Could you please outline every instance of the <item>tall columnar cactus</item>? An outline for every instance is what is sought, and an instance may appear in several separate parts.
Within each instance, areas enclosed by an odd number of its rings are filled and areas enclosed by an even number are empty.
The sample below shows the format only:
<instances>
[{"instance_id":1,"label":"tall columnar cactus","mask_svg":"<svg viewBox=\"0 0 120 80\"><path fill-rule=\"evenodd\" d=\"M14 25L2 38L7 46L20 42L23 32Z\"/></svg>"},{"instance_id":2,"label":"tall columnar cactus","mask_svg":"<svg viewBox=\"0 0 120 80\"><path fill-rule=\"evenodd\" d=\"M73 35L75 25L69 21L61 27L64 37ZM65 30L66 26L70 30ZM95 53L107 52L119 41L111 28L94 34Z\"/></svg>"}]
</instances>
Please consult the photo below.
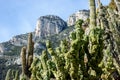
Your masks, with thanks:
<instances>
[{"instance_id":1,"label":"tall columnar cactus","mask_svg":"<svg viewBox=\"0 0 120 80\"><path fill-rule=\"evenodd\" d=\"M7 72L5 80L19 80L19 76L18 71L16 71L9 69Z\"/></svg>"},{"instance_id":2,"label":"tall columnar cactus","mask_svg":"<svg viewBox=\"0 0 120 80\"><path fill-rule=\"evenodd\" d=\"M22 63L22 74L24 74L24 76L27 72L26 71L26 47L23 47L21 51L21 55Z\"/></svg>"},{"instance_id":3,"label":"tall columnar cactus","mask_svg":"<svg viewBox=\"0 0 120 80\"><path fill-rule=\"evenodd\" d=\"M96 9L95 0L89 0L90 6L90 28L96 27Z\"/></svg>"},{"instance_id":4,"label":"tall columnar cactus","mask_svg":"<svg viewBox=\"0 0 120 80\"><path fill-rule=\"evenodd\" d=\"M120 43L119 37L120 39L119 25L120 27L119 21L120 23L119 19L118 14L115 14L112 10L108 9L108 12L110 16L109 17L109 26L111 33L108 35L110 35L109 42L111 45L111 49L112 47L111 51L113 58L114 64L117 70L117 71L113 71L116 72L113 74L116 74L118 76L119 76L119 77L117 77L118 78L120 79L120 76L120 75L119 75L120 73L120 57L119 58L120 54L120 48L119 50L120 46L119 42ZM116 77L114 75L115 79ZM119 72L119 73L119 74L117 73Z\"/></svg>"},{"instance_id":5,"label":"tall columnar cactus","mask_svg":"<svg viewBox=\"0 0 120 80\"><path fill-rule=\"evenodd\" d=\"M89 41L89 52L91 57L90 58L90 65L92 68L92 69L96 71L96 75L100 78L100 77L102 73L102 69L98 66L102 60L103 56L103 55L102 51L104 47L103 48L103 43L102 34L103 34L101 29L97 28L96 25L96 13L95 0L89 0L90 2L90 26ZM98 57L99 55L99 59Z\"/></svg>"},{"instance_id":6,"label":"tall columnar cactus","mask_svg":"<svg viewBox=\"0 0 120 80\"><path fill-rule=\"evenodd\" d=\"M11 70L10 68L7 72L5 80L10 80L10 79L11 75L10 77L11 71Z\"/></svg>"},{"instance_id":7,"label":"tall columnar cactus","mask_svg":"<svg viewBox=\"0 0 120 80\"><path fill-rule=\"evenodd\" d=\"M96 75L96 79L99 79L102 73L102 69L98 66L102 60L103 58L103 52L102 52L104 47L103 44L102 34L103 34L101 29L97 28L94 29L93 28L90 32L89 37L89 51L90 55L88 56L91 58L88 59L88 63L90 67L94 70L95 70L97 77Z\"/></svg>"},{"instance_id":8,"label":"tall columnar cactus","mask_svg":"<svg viewBox=\"0 0 120 80\"><path fill-rule=\"evenodd\" d=\"M113 62L112 55L110 53L110 45L109 43L106 49L104 49L103 54L104 52L104 56L103 60L99 66L101 66L103 71L103 74L101 76L102 79L106 80L106 79L110 80L114 78L111 77L113 72L116 71L115 68L114 64L113 66Z\"/></svg>"},{"instance_id":9,"label":"tall columnar cactus","mask_svg":"<svg viewBox=\"0 0 120 80\"><path fill-rule=\"evenodd\" d=\"M26 52L26 47L23 47L21 51L22 67L22 69L21 80L22 80L22 76L24 78L28 78L26 77L30 78L31 74L30 70L29 69L32 63L33 59L33 58L34 44L32 40L32 33L29 33L28 40L27 50ZM26 58L26 56L27 56L27 57Z\"/></svg>"},{"instance_id":10,"label":"tall columnar cactus","mask_svg":"<svg viewBox=\"0 0 120 80\"><path fill-rule=\"evenodd\" d=\"M103 55L104 53L104 58L103 58L105 63L103 64L106 65L110 67L108 71L108 67L105 67L106 69L102 72L106 73L110 73L109 75L107 74L107 77L111 78L110 77L111 74L113 77L112 71L114 74L118 72L116 72L116 70L111 69L116 67L116 65L113 65L117 63L115 62L119 63L118 56L114 56L119 54L118 44L116 44L117 40L116 42L116 38L119 39L118 33L118 29L117 28L119 25L116 23L119 21L117 16L116 18L117 15L114 15L117 13L114 13L114 10L116 9L111 9L111 7L108 7L108 8L101 5L100 9L99 7L99 11L98 15L101 25L101 26L104 30L104 36L103 34L104 40L104 50ZM115 68L118 70L119 72L119 68ZM114 61L114 64L111 62ZM111 57L111 61L109 60ZM115 60L112 59L116 58L115 59ZM113 64L108 64L110 63L111 63ZM117 75L119 74L116 74L116 76ZM110 4L109 6L111 6ZM113 66L110 66L111 65Z\"/></svg>"},{"instance_id":11,"label":"tall columnar cactus","mask_svg":"<svg viewBox=\"0 0 120 80\"><path fill-rule=\"evenodd\" d=\"M108 12L110 16L109 25L109 27L111 32L110 37L111 35L110 41L112 42L110 42L112 46L110 47L112 47L116 50L114 51L112 51L113 56L116 55L119 55L120 51L119 49L120 43L119 45L120 39L119 41L120 36L119 27L118 29L119 25L120 24L117 24L119 21L116 15L109 9L108 8ZM117 56L115 58L118 64L119 65L120 65L120 59L119 57L117 61ZM111 41L115 40L114 41L114 42ZM114 45L114 46L113 47L113 45ZM120 66L119 66L119 67L120 67Z\"/></svg>"},{"instance_id":12,"label":"tall columnar cactus","mask_svg":"<svg viewBox=\"0 0 120 80\"><path fill-rule=\"evenodd\" d=\"M32 40L32 33L30 33L28 37L28 41L27 50L28 55L27 58L27 65L29 68L32 62L33 58L34 45L34 42Z\"/></svg>"},{"instance_id":13,"label":"tall columnar cactus","mask_svg":"<svg viewBox=\"0 0 120 80\"><path fill-rule=\"evenodd\" d=\"M16 71L15 74L15 76L13 80L19 80L19 71Z\"/></svg>"},{"instance_id":14,"label":"tall columnar cactus","mask_svg":"<svg viewBox=\"0 0 120 80\"><path fill-rule=\"evenodd\" d=\"M29 78L31 74L31 71L30 73L29 69L31 65L33 60L33 56L34 46L34 42L32 40L32 33L29 33L28 39L27 52L27 56L28 54L26 61L27 59L26 66L27 70L26 68L27 72L26 74L28 75Z\"/></svg>"}]
</instances>

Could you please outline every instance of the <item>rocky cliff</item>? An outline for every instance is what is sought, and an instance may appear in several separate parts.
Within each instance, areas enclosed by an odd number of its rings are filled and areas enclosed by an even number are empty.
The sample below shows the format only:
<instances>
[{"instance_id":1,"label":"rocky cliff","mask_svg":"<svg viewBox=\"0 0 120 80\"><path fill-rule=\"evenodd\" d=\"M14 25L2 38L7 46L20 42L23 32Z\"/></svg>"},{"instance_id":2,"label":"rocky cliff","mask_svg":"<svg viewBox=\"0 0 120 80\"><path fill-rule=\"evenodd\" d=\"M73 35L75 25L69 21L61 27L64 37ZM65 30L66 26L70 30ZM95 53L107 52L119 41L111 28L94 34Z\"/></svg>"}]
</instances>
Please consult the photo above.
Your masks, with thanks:
<instances>
[{"instance_id":1,"label":"rocky cliff","mask_svg":"<svg viewBox=\"0 0 120 80\"><path fill-rule=\"evenodd\" d=\"M37 21L35 32L35 37L44 37L49 36L60 33L61 31L67 27L67 23L59 17L57 16L52 15L49 15L45 16L41 16Z\"/></svg>"},{"instance_id":2,"label":"rocky cliff","mask_svg":"<svg viewBox=\"0 0 120 80\"><path fill-rule=\"evenodd\" d=\"M0 45L0 53L3 53L4 51L4 47L1 43Z\"/></svg>"},{"instance_id":3,"label":"rocky cliff","mask_svg":"<svg viewBox=\"0 0 120 80\"><path fill-rule=\"evenodd\" d=\"M68 26L71 26L75 24L75 22L79 20L80 19L84 20L84 21L88 19L89 17L89 10L81 10L77 11L77 12L73 14L69 17L67 22Z\"/></svg>"},{"instance_id":4,"label":"rocky cliff","mask_svg":"<svg viewBox=\"0 0 120 80\"><path fill-rule=\"evenodd\" d=\"M41 16L37 21L36 28L34 32L33 33L34 40L35 44L34 46L35 50L34 52L36 53L40 53L44 48L45 50L45 43L46 39L48 39L54 42L53 44L54 46L58 45L58 42L62 39L63 39L69 35L69 34L73 29L75 27L71 28L67 27L67 25L71 25L75 24L75 22L79 19L81 19L86 20L89 16L89 10L79 10L79 11L73 14L68 18L68 22L65 22L64 20L57 16L53 15ZM3 57L4 55L7 56L17 56L21 53L20 52L22 46L26 46L27 42L27 39L28 33L24 34L23 34L12 37L13 38L8 41L3 43L0 43L0 56ZM43 37L45 38L42 38Z\"/></svg>"}]
</instances>

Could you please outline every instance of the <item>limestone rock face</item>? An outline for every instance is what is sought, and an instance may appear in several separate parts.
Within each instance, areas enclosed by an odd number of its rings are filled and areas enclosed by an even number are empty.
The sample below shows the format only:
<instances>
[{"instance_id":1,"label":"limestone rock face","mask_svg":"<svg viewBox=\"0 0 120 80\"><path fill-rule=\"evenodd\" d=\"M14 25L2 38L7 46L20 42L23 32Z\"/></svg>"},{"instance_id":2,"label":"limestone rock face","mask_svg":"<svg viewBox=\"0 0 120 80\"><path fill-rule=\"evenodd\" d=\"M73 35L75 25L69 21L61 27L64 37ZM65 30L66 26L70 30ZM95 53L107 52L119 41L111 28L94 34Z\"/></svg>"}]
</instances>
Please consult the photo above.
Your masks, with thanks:
<instances>
[{"instance_id":1,"label":"limestone rock face","mask_svg":"<svg viewBox=\"0 0 120 80\"><path fill-rule=\"evenodd\" d=\"M11 44L12 44L16 46L20 46L25 45L27 44L27 40L25 40L21 38L17 37L14 37L10 40Z\"/></svg>"},{"instance_id":2,"label":"limestone rock face","mask_svg":"<svg viewBox=\"0 0 120 80\"><path fill-rule=\"evenodd\" d=\"M45 16L41 16L37 21L35 32L35 36L38 37L43 37L50 36L51 35L60 33L61 31L67 27L67 23L59 17L57 16L52 15L49 15Z\"/></svg>"},{"instance_id":3,"label":"limestone rock face","mask_svg":"<svg viewBox=\"0 0 120 80\"><path fill-rule=\"evenodd\" d=\"M34 46L35 49L38 49L36 48L41 49L45 49L46 48L43 44L39 43L35 43Z\"/></svg>"},{"instance_id":4,"label":"limestone rock face","mask_svg":"<svg viewBox=\"0 0 120 80\"><path fill-rule=\"evenodd\" d=\"M1 43L0 46L0 54L1 56L4 51L4 47Z\"/></svg>"},{"instance_id":5,"label":"limestone rock face","mask_svg":"<svg viewBox=\"0 0 120 80\"><path fill-rule=\"evenodd\" d=\"M70 26L74 25L76 21L78 21L80 19L84 20L84 21L89 18L89 10L79 10L79 11L73 14L69 17L67 21L67 25Z\"/></svg>"}]
</instances>

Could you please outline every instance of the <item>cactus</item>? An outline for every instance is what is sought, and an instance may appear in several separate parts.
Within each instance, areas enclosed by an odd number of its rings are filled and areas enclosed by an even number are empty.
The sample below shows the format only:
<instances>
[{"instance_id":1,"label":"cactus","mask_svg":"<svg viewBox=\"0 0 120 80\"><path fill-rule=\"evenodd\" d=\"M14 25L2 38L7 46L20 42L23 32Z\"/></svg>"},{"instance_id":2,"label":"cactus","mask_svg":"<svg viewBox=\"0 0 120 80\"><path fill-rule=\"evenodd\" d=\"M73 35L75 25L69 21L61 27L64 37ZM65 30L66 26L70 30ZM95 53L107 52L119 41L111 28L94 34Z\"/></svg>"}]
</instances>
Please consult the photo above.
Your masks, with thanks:
<instances>
[{"instance_id":1,"label":"cactus","mask_svg":"<svg viewBox=\"0 0 120 80\"><path fill-rule=\"evenodd\" d=\"M50 72L49 74L50 71L48 69L48 64L47 63L48 59L48 55L46 50L44 51L43 51L41 56L40 57L41 63L43 70L42 71L42 75L41 75L43 79L44 80L49 80L50 78Z\"/></svg>"},{"instance_id":2,"label":"cactus","mask_svg":"<svg viewBox=\"0 0 120 80\"><path fill-rule=\"evenodd\" d=\"M27 67L27 73L25 73L29 76L27 77L30 77L31 73L29 70L29 69L31 65L33 60L33 56L34 46L34 42L32 40L32 33L30 33L28 37L28 41L27 50L28 57L27 55L27 60L26 67L27 65L26 69Z\"/></svg>"},{"instance_id":3,"label":"cactus","mask_svg":"<svg viewBox=\"0 0 120 80\"><path fill-rule=\"evenodd\" d=\"M26 47L24 47L21 49L21 59L22 59L22 74L21 74L21 78L19 79L24 80L26 78L26 79L29 79L31 75L31 73L29 69L33 61L33 51L34 51L34 44L32 40L32 33L29 33L29 36L28 36L28 45L27 45L27 49L26 49ZM26 50L28 50L26 51ZM27 57L26 57L27 56Z\"/></svg>"},{"instance_id":4,"label":"cactus","mask_svg":"<svg viewBox=\"0 0 120 80\"><path fill-rule=\"evenodd\" d=\"M117 8L120 14L120 1L119 0L115 0L115 2L117 6Z\"/></svg>"},{"instance_id":5,"label":"cactus","mask_svg":"<svg viewBox=\"0 0 120 80\"><path fill-rule=\"evenodd\" d=\"M120 65L120 58L119 58L116 56L115 58L115 55L117 55L119 56L120 50L119 49L120 43L119 45L120 40L119 42L120 34L119 32L118 29L119 31L118 27L119 27L117 23L118 22L119 22L117 19L117 18L114 13L113 14L111 10L107 10L110 12L108 12L110 15L111 20L109 20L109 25L111 33L110 36L111 36L111 40L110 41L112 42L110 42L112 46L110 46L116 50L114 51L112 51L112 53L114 57L116 60L117 64ZM114 43L113 41L114 39ZM114 17L115 17L115 18L114 19ZM113 47L113 45L114 45L114 46ZM119 66L119 67L120 67L120 66Z\"/></svg>"},{"instance_id":6,"label":"cactus","mask_svg":"<svg viewBox=\"0 0 120 80\"><path fill-rule=\"evenodd\" d=\"M103 55L102 51L104 47L103 46L103 38L102 37L103 33L102 29L99 28L101 27L96 27L96 15L95 17L96 13L95 0L89 0L90 2L90 26L89 41L89 48L90 58L88 59L88 63L90 67L94 70L95 70L97 77L96 75L96 79L99 79L100 78L102 73L102 69L98 66L102 60L103 59ZM98 57L99 55L99 59Z\"/></svg>"},{"instance_id":7,"label":"cactus","mask_svg":"<svg viewBox=\"0 0 120 80\"><path fill-rule=\"evenodd\" d=\"M11 69L10 68L7 72L5 80L10 80Z\"/></svg>"},{"instance_id":8,"label":"cactus","mask_svg":"<svg viewBox=\"0 0 120 80\"><path fill-rule=\"evenodd\" d=\"M56 80L66 80L66 76L64 66L64 60L58 55L57 55L51 46L51 44L48 40L47 43L47 45L46 43L48 50L49 54L50 53L52 60L53 63L55 63L56 69L52 71L54 75L56 78Z\"/></svg>"},{"instance_id":9,"label":"cactus","mask_svg":"<svg viewBox=\"0 0 120 80\"><path fill-rule=\"evenodd\" d=\"M117 10L117 6L116 5L115 0L111 0L111 2L109 4L109 8L113 9L114 11L114 9Z\"/></svg>"},{"instance_id":10,"label":"cactus","mask_svg":"<svg viewBox=\"0 0 120 80\"><path fill-rule=\"evenodd\" d=\"M46 51L47 50L43 51L41 56L40 57L40 58L35 57L35 59L34 59L32 64L31 65L30 70L32 73L30 80L34 80L32 79L37 80L50 80L51 73L50 75L51 72L48 68L48 56Z\"/></svg>"},{"instance_id":11,"label":"cactus","mask_svg":"<svg viewBox=\"0 0 120 80\"><path fill-rule=\"evenodd\" d=\"M15 76L13 80L19 80L19 76L18 72L20 71L16 71L15 74Z\"/></svg>"},{"instance_id":12,"label":"cactus","mask_svg":"<svg viewBox=\"0 0 120 80\"><path fill-rule=\"evenodd\" d=\"M31 75L30 80L43 80L42 76L41 75L42 73L41 72L42 68L43 70L41 62L39 58L35 57L32 64L31 65L30 69L28 70L30 70L32 74ZM41 73L41 74L40 75L40 73Z\"/></svg>"},{"instance_id":13,"label":"cactus","mask_svg":"<svg viewBox=\"0 0 120 80\"><path fill-rule=\"evenodd\" d=\"M27 73L26 70L26 47L23 47L21 51L22 64L22 74L26 74Z\"/></svg>"},{"instance_id":14,"label":"cactus","mask_svg":"<svg viewBox=\"0 0 120 80\"><path fill-rule=\"evenodd\" d=\"M118 49L119 44L116 44L120 41L116 39L120 38L119 37L119 34L117 26L118 28L119 24L117 24L119 21L114 12L115 12L115 11L108 7L108 8L101 5L98 15L98 16L100 20L101 25L104 30L104 36L103 34L104 40L104 46L105 44L104 51L106 52L103 52L104 56L103 60L104 59L107 59L103 62L105 62L104 65L107 63L108 63L107 66L107 67L103 68L106 70L103 70L103 72L108 74L110 74L105 77L109 78L107 77L111 78L110 75L114 76L113 75L112 73L116 72L115 68L116 70L117 68L117 73L119 70L120 69L115 67L118 66L120 61L119 62L118 56L114 56L117 55L119 55L119 47ZM109 67L110 71L109 69L108 71L108 65L110 68ZM119 77L119 74L115 74L118 75ZM106 75L105 73L104 76ZM114 59L115 57L115 61ZM107 60L109 61L106 61ZM112 64L109 64L110 63ZM113 66L110 66L111 65ZM115 69L112 69L113 68ZM111 71L113 72L110 72ZM114 78L115 80L115 77Z\"/></svg>"},{"instance_id":15,"label":"cactus","mask_svg":"<svg viewBox=\"0 0 120 80\"><path fill-rule=\"evenodd\" d=\"M19 76L18 71L13 70L9 69L7 72L5 80L19 80ZM11 75L11 73L12 73L12 74Z\"/></svg>"},{"instance_id":16,"label":"cactus","mask_svg":"<svg viewBox=\"0 0 120 80\"><path fill-rule=\"evenodd\" d=\"M27 50L28 57L27 55L27 65L29 68L32 62L33 58L34 45L34 42L32 40L32 33L30 33L28 37L28 41Z\"/></svg>"},{"instance_id":17,"label":"cactus","mask_svg":"<svg viewBox=\"0 0 120 80\"><path fill-rule=\"evenodd\" d=\"M103 46L102 42L102 38L100 38L102 35L101 30L97 29L95 29L96 31L92 30L96 33L94 34L90 34L90 39L94 37L95 37L94 40L90 40L96 43L96 42L98 43L91 46L98 46L96 47L92 47L94 48L90 50L92 51L91 53L88 49L88 39L84 34L84 30L82 28L82 22L84 21L80 20L76 23L76 28L75 32L71 33L70 37L72 40L71 39L71 43L68 48L68 45L67 47L66 40L61 42L60 47L58 47L58 48L54 50L51 46L51 43L49 41L46 43L48 50L49 54L50 53L52 60L53 63L55 64L56 68L53 72L53 73L57 80L66 80L68 78L74 80L85 79L89 79L91 75L92 74L86 73L88 72L90 67L95 71L97 76L93 79L99 79L102 73L102 71L100 67L98 67L98 65L101 61L103 57L102 52ZM98 55L101 58L97 60L96 60L97 58ZM62 75L60 74L64 74L64 76ZM61 78L58 76L62 76ZM83 77L80 76L84 75L83 76ZM91 77L92 79L94 78L92 77ZM59 66L60 65L62 66Z\"/></svg>"},{"instance_id":18,"label":"cactus","mask_svg":"<svg viewBox=\"0 0 120 80\"><path fill-rule=\"evenodd\" d=\"M112 74L115 70L115 66L113 64L112 55L110 53L110 43L107 48L108 49L105 49L103 53L105 53L104 56L103 60L99 66L103 67L102 68L103 74L102 73L101 78L106 80L107 79L112 80L110 79L114 79L111 77L111 72Z\"/></svg>"},{"instance_id":19,"label":"cactus","mask_svg":"<svg viewBox=\"0 0 120 80\"><path fill-rule=\"evenodd\" d=\"M90 28L96 27L96 9L95 0L89 0L90 4Z\"/></svg>"},{"instance_id":20,"label":"cactus","mask_svg":"<svg viewBox=\"0 0 120 80\"><path fill-rule=\"evenodd\" d=\"M68 51L65 57L67 58L65 59L67 63L68 60L69 62L68 61L69 64L69 68L70 66L69 73L72 80L79 80L79 67L78 67L80 62L79 59L80 61L79 57L83 57L84 55L84 53L80 53L81 49L79 49L83 47L82 46L84 43L82 39L83 39L83 36L84 32L82 28L82 24L83 22L84 21L80 20L76 23L76 31L73 33L71 33L75 35L70 39L72 39L71 44L70 50ZM76 38L73 37L76 36ZM68 65L68 64L66 65L67 67ZM82 58L81 60L83 61ZM82 64L81 66L83 66ZM80 55L81 54L83 55Z\"/></svg>"}]
</instances>

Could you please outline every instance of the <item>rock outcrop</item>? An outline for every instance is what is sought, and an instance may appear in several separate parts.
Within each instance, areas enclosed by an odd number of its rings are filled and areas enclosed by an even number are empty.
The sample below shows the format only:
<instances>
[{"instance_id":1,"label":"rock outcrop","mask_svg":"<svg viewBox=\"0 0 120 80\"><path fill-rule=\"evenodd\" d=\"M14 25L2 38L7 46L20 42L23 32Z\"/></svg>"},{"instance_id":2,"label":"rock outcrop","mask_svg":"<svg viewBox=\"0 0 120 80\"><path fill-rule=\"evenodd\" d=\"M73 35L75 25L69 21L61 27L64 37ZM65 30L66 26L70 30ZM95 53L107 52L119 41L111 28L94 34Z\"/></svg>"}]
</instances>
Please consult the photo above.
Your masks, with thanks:
<instances>
[{"instance_id":1,"label":"rock outcrop","mask_svg":"<svg viewBox=\"0 0 120 80\"><path fill-rule=\"evenodd\" d=\"M0 46L0 56L1 56L3 52L4 54L4 47L1 43Z\"/></svg>"},{"instance_id":2,"label":"rock outcrop","mask_svg":"<svg viewBox=\"0 0 120 80\"><path fill-rule=\"evenodd\" d=\"M35 32L35 37L44 37L49 36L60 33L61 31L67 27L67 23L59 17L57 16L52 15L49 15L45 16L41 16L37 21Z\"/></svg>"},{"instance_id":3,"label":"rock outcrop","mask_svg":"<svg viewBox=\"0 0 120 80\"><path fill-rule=\"evenodd\" d=\"M10 40L11 44L12 44L16 46L22 46L27 44L27 40L22 39L20 38L14 37Z\"/></svg>"},{"instance_id":4,"label":"rock outcrop","mask_svg":"<svg viewBox=\"0 0 120 80\"><path fill-rule=\"evenodd\" d=\"M89 18L89 12L90 14L89 10L79 10L79 11L73 14L68 18L67 25L69 26L73 26L77 20L78 21L80 19L84 20L84 21Z\"/></svg>"}]
</instances>

